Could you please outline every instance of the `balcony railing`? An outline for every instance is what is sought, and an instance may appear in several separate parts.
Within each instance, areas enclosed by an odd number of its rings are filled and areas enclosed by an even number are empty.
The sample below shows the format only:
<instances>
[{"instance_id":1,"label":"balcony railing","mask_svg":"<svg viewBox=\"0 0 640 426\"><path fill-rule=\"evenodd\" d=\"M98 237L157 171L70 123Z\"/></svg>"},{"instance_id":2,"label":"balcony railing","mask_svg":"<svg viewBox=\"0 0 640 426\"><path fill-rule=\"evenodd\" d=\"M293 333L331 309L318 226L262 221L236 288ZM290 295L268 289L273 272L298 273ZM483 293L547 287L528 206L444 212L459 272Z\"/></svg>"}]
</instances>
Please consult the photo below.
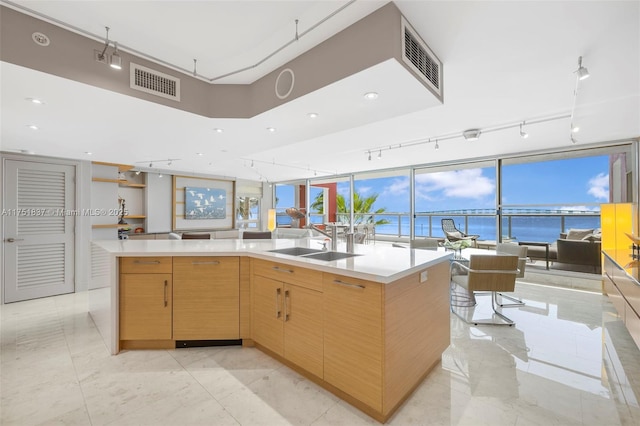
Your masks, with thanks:
<instances>
[{"instance_id":1,"label":"balcony railing","mask_svg":"<svg viewBox=\"0 0 640 426\"><path fill-rule=\"evenodd\" d=\"M536 209L510 209L502 214L502 237L523 241L531 241L552 242L559 238L560 234L571 228L590 229L600 228L600 215L599 211ZM480 235L480 240L496 240L496 210L488 210L470 209L472 210L415 213L415 237L444 237L441 226L441 218L453 218L460 230L466 233ZM406 212L386 212L379 214L371 213L361 214L355 213L355 223L376 223L384 220L389 223L376 225L376 235L396 239L407 239L410 234L410 215ZM311 223L322 224L324 219L324 215L311 213ZM338 214L338 221L349 223L349 216L345 214ZM286 216L279 216L278 224L287 223Z\"/></svg>"}]
</instances>

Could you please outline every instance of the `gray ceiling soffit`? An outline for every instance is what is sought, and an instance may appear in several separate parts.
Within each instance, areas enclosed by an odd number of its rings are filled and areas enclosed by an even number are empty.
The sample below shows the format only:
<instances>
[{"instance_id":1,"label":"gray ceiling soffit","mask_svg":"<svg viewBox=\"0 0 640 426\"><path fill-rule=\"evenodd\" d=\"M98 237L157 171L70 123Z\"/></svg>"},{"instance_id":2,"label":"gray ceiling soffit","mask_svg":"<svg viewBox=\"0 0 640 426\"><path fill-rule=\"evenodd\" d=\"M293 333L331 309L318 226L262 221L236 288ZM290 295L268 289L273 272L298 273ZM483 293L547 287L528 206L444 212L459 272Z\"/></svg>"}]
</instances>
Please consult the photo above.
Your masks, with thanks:
<instances>
[{"instance_id":1,"label":"gray ceiling soffit","mask_svg":"<svg viewBox=\"0 0 640 426\"><path fill-rule=\"evenodd\" d=\"M211 118L250 118L371 68L393 58L434 97L433 104L442 104L443 95L430 88L403 59L402 45L404 34L401 27L401 13L393 3L389 3L294 59L249 85L229 84L211 84L122 51L122 70L116 71L94 59L94 50L103 50L104 44L4 6L0 6L1 39L0 60L130 96ZM130 66L131 62L180 80L180 101L167 99L130 88ZM52 42L46 47L40 46L31 39L34 32L46 34ZM288 72L280 79L279 97L276 93L276 83L280 74L287 69L291 70L293 77Z\"/></svg>"}]
</instances>

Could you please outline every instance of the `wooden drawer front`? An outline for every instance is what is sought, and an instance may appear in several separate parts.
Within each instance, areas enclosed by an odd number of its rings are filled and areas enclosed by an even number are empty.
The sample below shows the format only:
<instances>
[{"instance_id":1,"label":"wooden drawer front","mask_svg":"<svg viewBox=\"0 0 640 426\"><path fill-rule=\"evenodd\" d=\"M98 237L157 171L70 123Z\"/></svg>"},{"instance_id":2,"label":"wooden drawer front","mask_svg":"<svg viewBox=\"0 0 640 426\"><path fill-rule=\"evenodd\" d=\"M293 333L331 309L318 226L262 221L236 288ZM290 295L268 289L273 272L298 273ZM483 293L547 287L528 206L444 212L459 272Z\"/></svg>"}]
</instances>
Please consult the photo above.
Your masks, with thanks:
<instances>
[{"instance_id":1,"label":"wooden drawer front","mask_svg":"<svg viewBox=\"0 0 640 426\"><path fill-rule=\"evenodd\" d=\"M323 281L324 287L323 307L324 313L324 380L378 411L382 412L382 374L383 370L382 359L382 289L381 284L325 273Z\"/></svg>"},{"instance_id":2,"label":"wooden drawer front","mask_svg":"<svg viewBox=\"0 0 640 426\"><path fill-rule=\"evenodd\" d=\"M204 340L239 339L239 257L198 257L173 257L173 335L175 340Z\"/></svg>"},{"instance_id":3,"label":"wooden drawer front","mask_svg":"<svg viewBox=\"0 0 640 426\"><path fill-rule=\"evenodd\" d=\"M120 273L134 274L139 273L172 273L172 257L124 257L120 259Z\"/></svg>"},{"instance_id":4,"label":"wooden drawer front","mask_svg":"<svg viewBox=\"0 0 640 426\"><path fill-rule=\"evenodd\" d=\"M280 281L294 284L317 291L322 291L322 272L275 262L260 260L253 260L253 274Z\"/></svg>"}]
</instances>

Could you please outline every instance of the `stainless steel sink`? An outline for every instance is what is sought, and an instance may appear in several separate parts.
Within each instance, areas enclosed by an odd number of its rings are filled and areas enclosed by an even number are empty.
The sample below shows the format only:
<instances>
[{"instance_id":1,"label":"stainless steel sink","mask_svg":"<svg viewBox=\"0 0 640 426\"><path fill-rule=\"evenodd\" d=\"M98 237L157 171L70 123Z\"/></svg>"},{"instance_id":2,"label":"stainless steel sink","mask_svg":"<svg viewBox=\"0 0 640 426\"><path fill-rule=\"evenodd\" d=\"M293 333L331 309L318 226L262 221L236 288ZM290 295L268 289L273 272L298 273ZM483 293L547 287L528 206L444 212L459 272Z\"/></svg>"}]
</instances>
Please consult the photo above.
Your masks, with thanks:
<instances>
[{"instance_id":1,"label":"stainless steel sink","mask_svg":"<svg viewBox=\"0 0 640 426\"><path fill-rule=\"evenodd\" d=\"M360 255L357 254L340 252L328 251L326 252L322 252L314 254L305 255L304 257L306 258L319 260L330 261L343 259L352 257Z\"/></svg>"},{"instance_id":2,"label":"stainless steel sink","mask_svg":"<svg viewBox=\"0 0 640 426\"><path fill-rule=\"evenodd\" d=\"M269 250L269 252L275 253L295 256L299 256L308 255L316 253L323 253L323 251L318 249L313 249L301 247L292 247L288 248Z\"/></svg>"}]
</instances>

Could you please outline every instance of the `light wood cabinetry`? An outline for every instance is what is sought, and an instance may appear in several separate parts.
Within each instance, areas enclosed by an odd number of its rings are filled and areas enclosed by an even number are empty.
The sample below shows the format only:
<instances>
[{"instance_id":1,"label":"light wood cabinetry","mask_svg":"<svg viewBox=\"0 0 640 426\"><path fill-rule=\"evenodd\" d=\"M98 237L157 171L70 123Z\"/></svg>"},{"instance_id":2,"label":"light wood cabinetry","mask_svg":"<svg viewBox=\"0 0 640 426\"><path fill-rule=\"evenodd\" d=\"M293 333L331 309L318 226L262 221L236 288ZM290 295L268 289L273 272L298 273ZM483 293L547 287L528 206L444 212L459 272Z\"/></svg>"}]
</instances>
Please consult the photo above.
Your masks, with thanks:
<instances>
[{"instance_id":1,"label":"light wood cabinetry","mask_svg":"<svg viewBox=\"0 0 640 426\"><path fill-rule=\"evenodd\" d=\"M382 306L382 284L325 273L323 282L324 298L324 380L367 405L378 411L382 411L382 363L383 359Z\"/></svg>"},{"instance_id":2,"label":"light wood cabinetry","mask_svg":"<svg viewBox=\"0 0 640 426\"><path fill-rule=\"evenodd\" d=\"M143 340L166 341L172 339L172 266L170 257L145 258L122 258L120 263L119 300L119 329L120 341L138 341ZM127 347L126 343L121 346Z\"/></svg>"},{"instance_id":3,"label":"light wood cabinetry","mask_svg":"<svg viewBox=\"0 0 640 426\"><path fill-rule=\"evenodd\" d=\"M191 340L240 339L239 323L240 310L239 289L239 257L222 257L199 256L195 257L173 257L173 339L178 340Z\"/></svg>"},{"instance_id":4,"label":"light wood cabinetry","mask_svg":"<svg viewBox=\"0 0 640 426\"><path fill-rule=\"evenodd\" d=\"M275 280L258 275L254 275L252 283L252 339L256 342L278 355L283 356L284 352L284 326L282 309L283 289L283 282Z\"/></svg>"},{"instance_id":5,"label":"light wood cabinetry","mask_svg":"<svg viewBox=\"0 0 640 426\"><path fill-rule=\"evenodd\" d=\"M253 264L253 282L252 337L255 342L319 378L323 377L323 352L322 293L316 289L321 288L321 272L256 259Z\"/></svg>"}]
</instances>

